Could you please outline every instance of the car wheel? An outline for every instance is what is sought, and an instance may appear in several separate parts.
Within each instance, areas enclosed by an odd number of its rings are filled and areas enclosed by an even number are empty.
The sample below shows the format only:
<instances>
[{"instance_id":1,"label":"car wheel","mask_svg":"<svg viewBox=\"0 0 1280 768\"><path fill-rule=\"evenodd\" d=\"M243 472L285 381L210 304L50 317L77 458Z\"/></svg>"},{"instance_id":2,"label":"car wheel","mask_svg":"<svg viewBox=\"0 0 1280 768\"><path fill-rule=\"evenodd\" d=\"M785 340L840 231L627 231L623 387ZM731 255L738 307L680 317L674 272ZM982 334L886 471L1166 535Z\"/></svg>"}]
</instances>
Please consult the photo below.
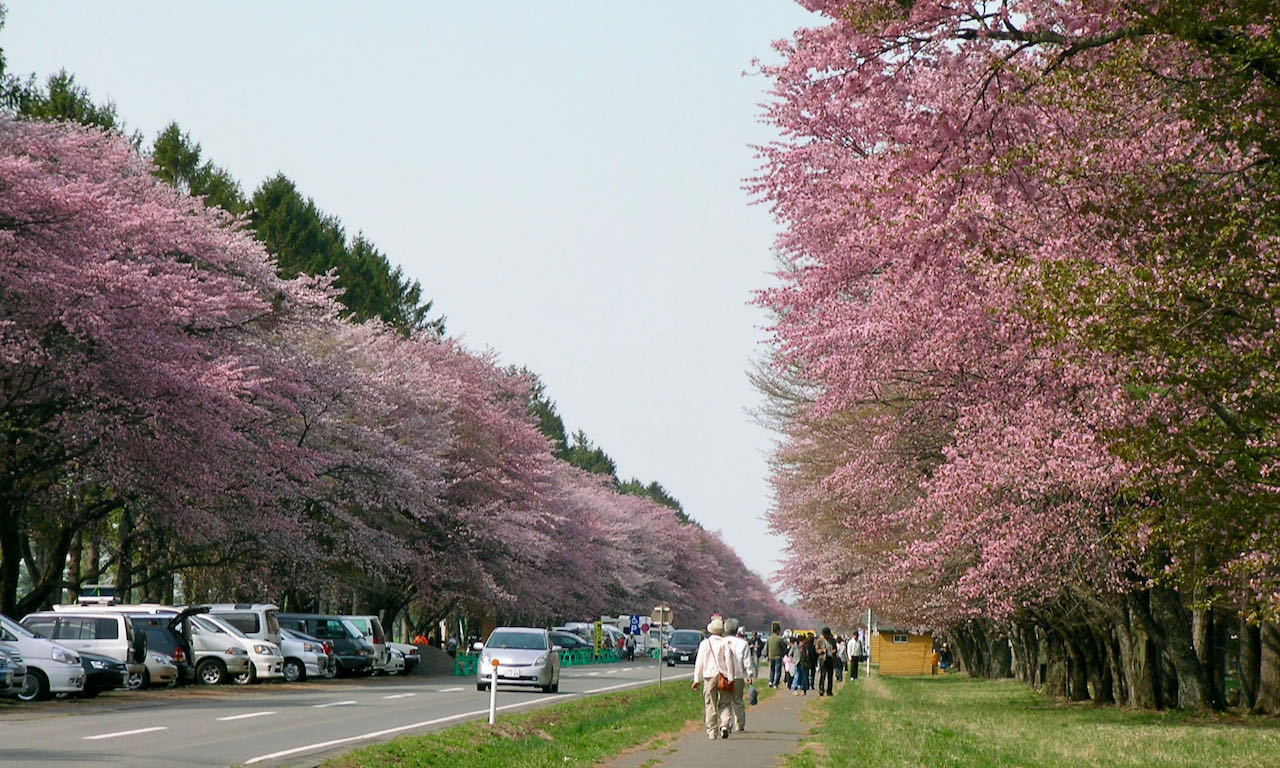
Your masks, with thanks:
<instances>
[{"instance_id":1,"label":"car wheel","mask_svg":"<svg viewBox=\"0 0 1280 768\"><path fill-rule=\"evenodd\" d=\"M675 667L675 663L673 662L667 662L667 666L673 668Z\"/></svg>"},{"instance_id":2,"label":"car wheel","mask_svg":"<svg viewBox=\"0 0 1280 768\"><path fill-rule=\"evenodd\" d=\"M18 698L23 701L38 701L50 698L49 681L41 670L29 667L22 691L18 694Z\"/></svg>"},{"instance_id":3,"label":"car wheel","mask_svg":"<svg viewBox=\"0 0 1280 768\"><path fill-rule=\"evenodd\" d=\"M477 683L476 685L477 691L483 692L488 690L488 685L484 683Z\"/></svg>"},{"instance_id":4,"label":"car wheel","mask_svg":"<svg viewBox=\"0 0 1280 768\"><path fill-rule=\"evenodd\" d=\"M282 672L284 681L288 683L298 682L304 680L306 675L305 668L301 662L295 659L286 659L282 666Z\"/></svg>"},{"instance_id":5,"label":"car wheel","mask_svg":"<svg viewBox=\"0 0 1280 768\"><path fill-rule=\"evenodd\" d=\"M149 671L144 668L140 673L131 673L128 678L127 687L130 690L138 690L146 688L150 686L150 680Z\"/></svg>"},{"instance_id":6,"label":"car wheel","mask_svg":"<svg viewBox=\"0 0 1280 768\"><path fill-rule=\"evenodd\" d=\"M550 693L558 693L559 687L559 685L558 680L557 682L552 684Z\"/></svg>"},{"instance_id":7,"label":"car wheel","mask_svg":"<svg viewBox=\"0 0 1280 768\"><path fill-rule=\"evenodd\" d=\"M240 673L232 677L232 682L238 685L247 685L254 682L256 679L256 668L252 663L246 672Z\"/></svg>"},{"instance_id":8,"label":"car wheel","mask_svg":"<svg viewBox=\"0 0 1280 768\"><path fill-rule=\"evenodd\" d=\"M203 683L210 685L218 685L226 682L227 674L225 667L218 659L205 659L198 664L196 670L196 676Z\"/></svg>"},{"instance_id":9,"label":"car wheel","mask_svg":"<svg viewBox=\"0 0 1280 768\"><path fill-rule=\"evenodd\" d=\"M333 679L337 677L338 671L338 666L335 662L326 666L323 675L325 679Z\"/></svg>"}]
</instances>

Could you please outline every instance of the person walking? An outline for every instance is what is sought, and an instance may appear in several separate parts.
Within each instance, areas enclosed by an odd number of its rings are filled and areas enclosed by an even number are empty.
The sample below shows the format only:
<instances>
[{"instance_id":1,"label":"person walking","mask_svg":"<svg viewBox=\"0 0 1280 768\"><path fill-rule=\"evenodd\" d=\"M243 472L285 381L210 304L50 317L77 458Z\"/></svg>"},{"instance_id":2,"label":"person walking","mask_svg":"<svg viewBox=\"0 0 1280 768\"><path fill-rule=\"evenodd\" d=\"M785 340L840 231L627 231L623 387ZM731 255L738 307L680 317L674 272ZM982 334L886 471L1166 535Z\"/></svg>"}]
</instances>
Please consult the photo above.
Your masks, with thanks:
<instances>
[{"instance_id":1,"label":"person walking","mask_svg":"<svg viewBox=\"0 0 1280 768\"><path fill-rule=\"evenodd\" d=\"M785 640L781 637L781 625L777 622L773 622L770 634L765 643L765 653L770 665L769 680L770 687L776 689L782 684L784 663L782 658L787 655L787 648Z\"/></svg>"},{"instance_id":2,"label":"person walking","mask_svg":"<svg viewBox=\"0 0 1280 768\"><path fill-rule=\"evenodd\" d=\"M858 679L860 665L867 655L865 644L862 639L862 634L861 630L857 630L849 642L848 649L850 676L850 681Z\"/></svg>"},{"instance_id":3,"label":"person walking","mask_svg":"<svg viewBox=\"0 0 1280 768\"><path fill-rule=\"evenodd\" d=\"M830 627L823 627L821 637L816 642L819 669L818 690L819 696L831 696L833 692L833 681L836 662L837 643Z\"/></svg>"},{"instance_id":4,"label":"person walking","mask_svg":"<svg viewBox=\"0 0 1280 768\"><path fill-rule=\"evenodd\" d=\"M793 695L806 695L811 685L811 675L817 658L813 648L812 638L806 635L800 637L793 643L789 653L793 659L794 669L791 686Z\"/></svg>"},{"instance_id":5,"label":"person walking","mask_svg":"<svg viewBox=\"0 0 1280 768\"><path fill-rule=\"evenodd\" d=\"M718 737L728 739L731 727L731 709L732 681L736 679L734 660L736 656L724 637L725 628L722 617L718 614L713 616L707 627L708 636L700 643L695 660L692 688L696 690L702 688L704 700L704 724L709 738L713 740ZM730 683L728 690L722 690L718 682L722 676Z\"/></svg>"},{"instance_id":6,"label":"person walking","mask_svg":"<svg viewBox=\"0 0 1280 768\"><path fill-rule=\"evenodd\" d=\"M844 679L844 672L848 662L848 640L842 635L838 635L837 640L836 659L835 670L836 682L842 683Z\"/></svg>"},{"instance_id":7,"label":"person walking","mask_svg":"<svg viewBox=\"0 0 1280 768\"><path fill-rule=\"evenodd\" d=\"M726 641L737 658L734 660L735 674L741 668L741 674L734 677L730 706L731 712L732 732L745 732L746 714L745 697L746 688L754 682L754 674L750 659L751 652L750 645L741 630L737 619L731 618L725 620Z\"/></svg>"}]
</instances>

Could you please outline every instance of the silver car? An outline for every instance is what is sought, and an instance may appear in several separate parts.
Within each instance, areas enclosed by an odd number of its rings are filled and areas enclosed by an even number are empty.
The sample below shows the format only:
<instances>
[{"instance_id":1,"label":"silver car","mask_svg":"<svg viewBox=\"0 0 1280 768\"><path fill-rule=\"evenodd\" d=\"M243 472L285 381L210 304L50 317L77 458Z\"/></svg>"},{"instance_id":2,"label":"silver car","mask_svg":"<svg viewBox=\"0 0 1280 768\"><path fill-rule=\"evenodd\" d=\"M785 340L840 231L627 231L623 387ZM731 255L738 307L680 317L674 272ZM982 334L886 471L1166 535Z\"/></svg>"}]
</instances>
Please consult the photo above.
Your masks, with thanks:
<instances>
[{"instance_id":1,"label":"silver car","mask_svg":"<svg viewBox=\"0 0 1280 768\"><path fill-rule=\"evenodd\" d=\"M143 665L131 665L127 686L130 690L136 690L152 687L160 687L172 685L178 681L179 669L171 656L157 651L148 651Z\"/></svg>"},{"instance_id":2,"label":"silver car","mask_svg":"<svg viewBox=\"0 0 1280 768\"><path fill-rule=\"evenodd\" d=\"M560 647L553 645L546 630L534 628L500 627L493 630L486 643L476 643L476 650L481 651L477 668L477 690L485 691L495 678L494 660L498 662L496 669L496 682L503 685L523 685L540 687L544 692L551 693L558 691L561 664L558 651Z\"/></svg>"}]
</instances>

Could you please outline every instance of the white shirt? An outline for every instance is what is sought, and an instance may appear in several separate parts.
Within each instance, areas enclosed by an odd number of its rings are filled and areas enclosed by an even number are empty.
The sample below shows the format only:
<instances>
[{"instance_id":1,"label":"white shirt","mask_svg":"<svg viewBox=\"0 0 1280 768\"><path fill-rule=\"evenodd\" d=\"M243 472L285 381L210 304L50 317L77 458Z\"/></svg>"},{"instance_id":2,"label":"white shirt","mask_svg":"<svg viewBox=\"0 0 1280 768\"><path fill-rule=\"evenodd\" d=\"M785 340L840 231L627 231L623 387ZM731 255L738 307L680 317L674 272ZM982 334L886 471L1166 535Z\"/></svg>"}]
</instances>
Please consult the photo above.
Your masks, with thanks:
<instances>
[{"instance_id":1,"label":"white shirt","mask_svg":"<svg viewBox=\"0 0 1280 768\"><path fill-rule=\"evenodd\" d=\"M751 651L749 642L744 638L736 636L725 637L726 642L734 654L735 675L731 679L745 678L750 682L752 678L750 671L753 667L750 658Z\"/></svg>"},{"instance_id":2,"label":"white shirt","mask_svg":"<svg viewBox=\"0 0 1280 768\"><path fill-rule=\"evenodd\" d=\"M745 671L727 638L711 634L700 643L695 661L694 680L715 678L717 674L723 674L731 680L745 677Z\"/></svg>"}]
</instances>

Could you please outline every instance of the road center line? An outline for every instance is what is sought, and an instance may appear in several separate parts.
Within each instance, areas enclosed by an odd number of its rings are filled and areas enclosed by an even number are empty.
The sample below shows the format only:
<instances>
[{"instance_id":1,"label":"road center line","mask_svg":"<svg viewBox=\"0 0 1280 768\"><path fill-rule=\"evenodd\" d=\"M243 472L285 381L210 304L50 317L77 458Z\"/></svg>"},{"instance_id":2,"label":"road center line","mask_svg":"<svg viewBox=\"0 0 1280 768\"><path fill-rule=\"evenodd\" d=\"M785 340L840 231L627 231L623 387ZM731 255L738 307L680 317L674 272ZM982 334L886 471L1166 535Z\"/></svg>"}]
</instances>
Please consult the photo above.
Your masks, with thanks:
<instances>
[{"instance_id":1,"label":"road center line","mask_svg":"<svg viewBox=\"0 0 1280 768\"><path fill-rule=\"evenodd\" d=\"M332 702L324 704L313 705L313 708L324 708L338 706L353 705L359 703L355 700L348 700L344 701Z\"/></svg>"},{"instance_id":2,"label":"road center line","mask_svg":"<svg viewBox=\"0 0 1280 768\"><path fill-rule=\"evenodd\" d=\"M261 711L257 712L215 718L219 721L231 721L266 716L277 714L273 711Z\"/></svg>"},{"instance_id":3,"label":"road center line","mask_svg":"<svg viewBox=\"0 0 1280 768\"><path fill-rule=\"evenodd\" d=\"M83 740L95 740L106 739L124 736L133 735L157 731L167 730L168 727L160 726L151 727L133 730L102 734L82 737Z\"/></svg>"},{"instance_id":4,"label":"road center line","mask_svg":"<svg viewBox=\"0 0 1280 768\"><path fill-rule=\"evenodd\" d=\"M461 687L454 687L450 688L443 689L437 692L443 693L456 692L466 690L465 688Z\"/></svg>"},{"instance_id":5,"label":"road center line","mask_svg":"<svg viewBox=\"0 0 1280 768\"><path fill-rule=\"evenodd\" d=\"M401 693L403 694L388 695L383 697L383 699L397 699L416 696L416 693Z\"/></svg>"}]
</instances>

